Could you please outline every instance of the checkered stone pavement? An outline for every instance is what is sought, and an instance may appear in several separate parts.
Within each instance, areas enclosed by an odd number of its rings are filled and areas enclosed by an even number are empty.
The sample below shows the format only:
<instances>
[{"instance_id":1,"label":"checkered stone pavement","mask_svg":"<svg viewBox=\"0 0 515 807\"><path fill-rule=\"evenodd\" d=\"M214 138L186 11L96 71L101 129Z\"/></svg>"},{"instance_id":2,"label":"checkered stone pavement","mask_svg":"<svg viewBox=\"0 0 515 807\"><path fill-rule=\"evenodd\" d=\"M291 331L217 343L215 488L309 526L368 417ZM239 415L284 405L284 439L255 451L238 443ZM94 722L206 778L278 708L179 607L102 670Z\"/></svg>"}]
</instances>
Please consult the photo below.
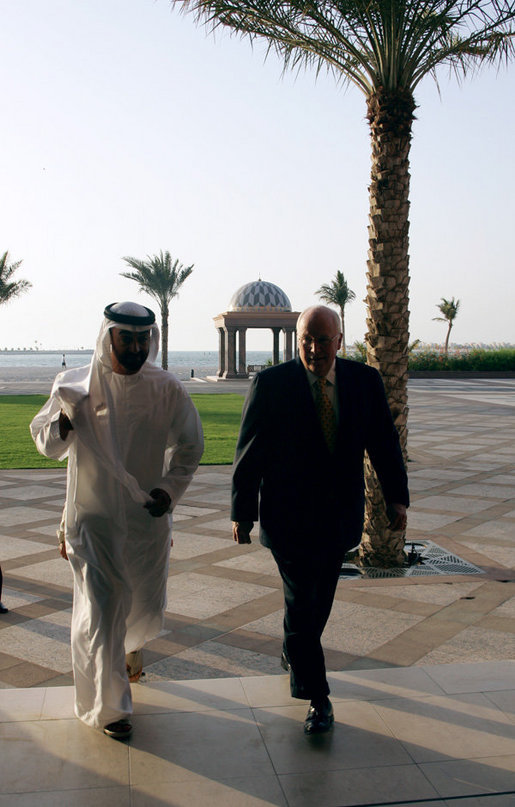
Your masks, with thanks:
<instances>
[{"instance_id":1,"label":"checkered stone pavement","mask_svg":"<svg viewBox=\"0 0 515 807\"><path fill-rule=\"evenodd\" d=\"M409 473L413 504L409 512L409 540L429 541L478 568L482 573L341 580L324 638L329 669L336 671L457 662L496 661L515 657L515 430L514 425L515 383L512 379L470 381L410 381ZM145 648L146 681L219 678L281 674L282 593L280 579L269 553L256 540L249 546L236 546L231 539L229 519L230 467L201 467L175 514L172 560L169 573L168 604L162 633ZM69 635L73 580L68 564L57 555L56 534L64 498L65 475L62 470L0 471L0 559L4 576L3 601L10 613L0 616L0 688L66 685L72 683Z\"/></svg>"}]
</instances>

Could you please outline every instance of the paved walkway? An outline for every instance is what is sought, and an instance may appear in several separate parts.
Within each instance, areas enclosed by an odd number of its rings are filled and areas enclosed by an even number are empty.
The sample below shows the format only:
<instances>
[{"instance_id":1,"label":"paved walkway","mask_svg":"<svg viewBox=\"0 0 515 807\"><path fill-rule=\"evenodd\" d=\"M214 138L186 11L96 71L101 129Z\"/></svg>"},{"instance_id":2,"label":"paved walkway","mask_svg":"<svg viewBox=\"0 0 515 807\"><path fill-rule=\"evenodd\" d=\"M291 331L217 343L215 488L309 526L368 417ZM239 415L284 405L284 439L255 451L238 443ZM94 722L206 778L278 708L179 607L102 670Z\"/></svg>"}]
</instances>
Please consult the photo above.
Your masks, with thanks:
<instances>
[{"instance_id":1,"label":"paved walkway","mask_svg":"<svg viewBox=\"0 0 515 807\"><path fill-rule=\"evenodd\" d=\"M515 384L514 380L410 381L410 481L413 498L409 521L409 540L430 541L476 568L455 564L458 574L341 581L324 639L335 699L336 726L330 737L307 739L301 729L306 706L289 699L287 678L278 666L282 617L280 581L268 553L255 542L249 547L234 546L229 533L229 467L202 467L176 513L168 608L163 633L146 648L146 683L134 687L136 710L134 737L129 746L111 741L82 726L72 717L69 642L71 575L67 564L56 556L54 538L63 498L63 471L0 471L0 556L4 573L4 601L11 611L0 619L0 738L12 740L0 752L0 807L97 804L144 805L331 805L419 803L482 805L515 806L515 596Z\"/></svg>"}]
</instances>

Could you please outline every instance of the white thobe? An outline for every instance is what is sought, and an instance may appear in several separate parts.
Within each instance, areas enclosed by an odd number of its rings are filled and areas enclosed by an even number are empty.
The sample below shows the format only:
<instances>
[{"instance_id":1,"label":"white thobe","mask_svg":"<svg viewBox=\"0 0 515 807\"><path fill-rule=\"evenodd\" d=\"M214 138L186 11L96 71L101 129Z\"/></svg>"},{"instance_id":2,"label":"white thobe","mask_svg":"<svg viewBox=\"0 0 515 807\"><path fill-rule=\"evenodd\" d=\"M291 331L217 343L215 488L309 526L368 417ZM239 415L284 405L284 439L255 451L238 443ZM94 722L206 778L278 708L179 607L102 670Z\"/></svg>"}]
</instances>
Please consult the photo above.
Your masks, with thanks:
<instances>
[{"instance_id":1,"label":"white thobe","mask_svg":"<svg viewBox=\"0 0 515 807\"><path fill-rule=\"evenodd\" d=\"M67 373L63 373L49 400L30 426L39 451L47 456L61 459L68 455L68 465L65 533L68 555L74 574L74 599L71 634L76 714L89 725L100 728L132 713L131 691L126 672L125 654L140 648L160 632L165 605L172 516L152 517L139 501L134 501L124 486L88 445L86 431L80 440L81 418L64 443L60 438L58 420L62 402L58 388L66 385ZM135 479L144 492L159 488L169 493L173 508L190 482L203 451L202 429L197 411L181 383L172 375L151 364L146 365L134 375L104 374L105 383L112 396L112 419L115 449L125 468ZM73 384L78 371L68 371ZM86 397L79 407L87 405Z\"/></svg>"}]
</instances>

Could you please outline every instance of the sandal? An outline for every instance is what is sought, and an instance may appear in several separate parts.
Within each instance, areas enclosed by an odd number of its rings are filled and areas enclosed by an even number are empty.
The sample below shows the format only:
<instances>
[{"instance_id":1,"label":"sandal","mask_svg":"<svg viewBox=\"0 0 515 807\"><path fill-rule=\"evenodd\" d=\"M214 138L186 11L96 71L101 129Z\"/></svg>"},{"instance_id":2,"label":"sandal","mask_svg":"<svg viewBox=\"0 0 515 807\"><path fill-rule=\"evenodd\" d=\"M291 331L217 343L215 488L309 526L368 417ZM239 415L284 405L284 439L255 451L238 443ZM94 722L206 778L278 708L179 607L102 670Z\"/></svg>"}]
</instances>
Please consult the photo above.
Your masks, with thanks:
<instances>
[{"instance_id":1,"label":"sandal","mask_svg":"<svg viewBox=\"0 0 515 807\"><path fill-rule=\"evenodd\" d=\"M125 739L131 736L132 732L132 724L126 719L121 719L123 720L116 721L106 725L103 730L104 734L115 739Z\"/></svg>"},{"instance_id":2,"label":"sandal","mask_svg":"<svg viewBox=\"0 0 515 807\"><path fill-rule=\"evenodd\" d=\"M142 650L137 650L126 654L126 668L129 679L129 682L133 683L138 682L142 675L144 675L143 670L143 655Z\"/></svg>"}]
</instances>

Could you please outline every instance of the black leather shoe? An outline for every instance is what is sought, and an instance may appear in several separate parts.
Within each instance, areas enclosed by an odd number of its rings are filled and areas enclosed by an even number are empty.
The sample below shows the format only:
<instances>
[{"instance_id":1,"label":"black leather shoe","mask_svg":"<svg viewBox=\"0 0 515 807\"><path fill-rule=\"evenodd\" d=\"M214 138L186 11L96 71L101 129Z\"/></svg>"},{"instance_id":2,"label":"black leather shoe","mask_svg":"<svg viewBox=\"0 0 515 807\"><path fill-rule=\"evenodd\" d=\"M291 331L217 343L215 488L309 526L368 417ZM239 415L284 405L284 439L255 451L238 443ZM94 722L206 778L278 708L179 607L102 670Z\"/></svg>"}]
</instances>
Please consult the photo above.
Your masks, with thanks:
<instances>
[{"instance_id":1,"label":"black leather shoe","mask_svg":"<svg viewBox=\"0 0 515 807\"><path fill-rule=\"evenodd\" d=\"M104 734L115 739L128 739L132 733L132 725L128 719L121 719L105 726L103 730Z\"/></svg>"},{"instance_id":2,"label":"black leather shoe","mask_svg":"<svg viewBox=\"0 0 515 807\"><path fill-rule=\"evenodd\" d=\"M286 671L286 672L290 672L291 670L291 666L284 652L282 652L280 662L282 669Z\"/></svg>"},{"instance_id":3,"label":"black leather shoe","mask_svg":"<svg viewBox=\"0 0 515 807\"><path fill-rule=\"evenodd\" d=\"M324 702L310 705L304 725L304 732L308 734L323 733L329 731L334 722L333 707L328 697Z\"/></svg>"},{"instance_id":4,"label":"black leather shoe","mask_svg":"<svg viewBox=\"0 0 515 807\"><path fill-rule=\"evenodd\" d=\"M6 608L0 601L0 614L4 614L8 613L8 608Z\"/></svg>"}]
</instances>

